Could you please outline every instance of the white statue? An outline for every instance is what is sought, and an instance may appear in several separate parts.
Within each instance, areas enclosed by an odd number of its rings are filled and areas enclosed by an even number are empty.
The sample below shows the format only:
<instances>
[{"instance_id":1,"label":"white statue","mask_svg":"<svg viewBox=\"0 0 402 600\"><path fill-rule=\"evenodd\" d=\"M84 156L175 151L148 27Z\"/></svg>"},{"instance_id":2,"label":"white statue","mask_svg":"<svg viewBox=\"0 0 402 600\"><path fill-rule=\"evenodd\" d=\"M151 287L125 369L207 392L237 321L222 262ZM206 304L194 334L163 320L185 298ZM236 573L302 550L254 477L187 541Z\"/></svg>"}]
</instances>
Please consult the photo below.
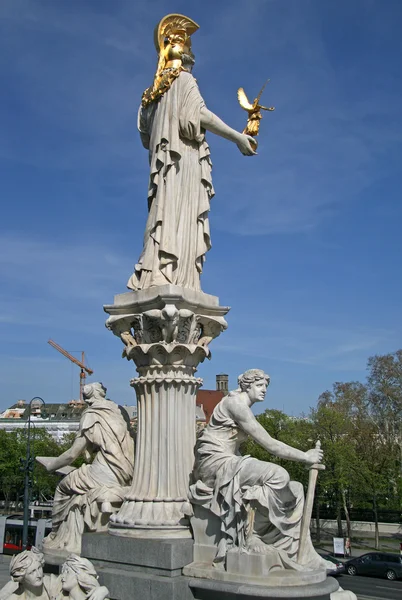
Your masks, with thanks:
<instances>
[{"instance_id":1,"label":"white statue","mask_svg":"<svg viewBox=\"0 0 402 600\"><path fill-rule=\"evenodd\" d=\"M258 422L251 410L253 403L263 402L270 379L262 370L252 369L239 376L239 388L225 396L214 409L212 417L198 439L195 447L194 484L190 486L190 496L196 515L198 506L209 509L220 521L220 533L216 542L215 566L224 568L227 552L234 548L253 553L267 553L275 557L275 563L285 568L298 570L324 568L332 571L333 565L322 559L313 548L309 534L304 547L303 555L298 557L301 522L303 514L304 496L302 483L291 481L287 472L282 466L239 454L239 446L249 435L270 453L281 458L312 464L321 462L323 454L319 448L303 452L272 438Z\"/></svg>"},{"instance_id":2,"label":"white statue","mask_svg":"<svg viewBox=\"0 0 402 600\"><path fill-rule=\"evenodd\" d=\"M71 554L62 566L60 578L64 598L67 594L71 600L94 600L94 594L97 600L102 593L102 600L109 595L108 589L99 585L97 574L92 564L89 560L74 554Z\"/></svg>"},{"instance_id":3,"label":"white statue","mask_svg":"<svg viewBox=\"0 0 402 600\"><path fill-rule=\"evenodd\" d=\"M200 291L200 278L206 253L211 247L208 215L210 208L210 201L214 194L211 176L212 165L209 148L205 138L205 129L235 143L244 155L255 155L252 137L236 131L224 123L206 107L191 71L194 64L194 56L191 50L191 36L199 26L186 16L174 14L164 17L159 24L155 41L159 59L158 66L153 85L144 92L138 118L138 126L144 147L149 150L150 174L148 197L149 214L145 230L143 250L134 271L127 285L132 291L170 283Z\"/></svg>"},{"instance_id":4,"label":"white statue","mask_svg":"<svg viewBox=\"0 0 402 600\"><path fill-rule=\"evenodd\" d=\"M30 550L26 550L16 555L11 559L10 566L11 581L0 590L0 600L61 600L68 597L72 600L104 600L110 595L107 588L99 585L97 575L91 562L73 554L68 557L62 568L61 575L43 574L44 555L34 547Z\"/></svg>"},{"instance_id":5,"label":"white statue","mask_svg":"<svg viewBox=\"0 0 402 600\"><path fill-rule=\"evenodd\" d=\"M115 403L105 398L106 388L100 383L92 383L84 387L83 394L88 407L82 415L78 434L71 448L58 457L36 457L50 471L60 470L68 466L82 453L96 453L93 461L69 472L59 484L56 489L52 514L52 531L43 541L44 552L73 553L79 554L81 550L81 538L84 531L99 531L106 528L111 514L118 510L131 483L134 463L134 442L129 430L128 418Z\"/></svg>"}]
</instances>

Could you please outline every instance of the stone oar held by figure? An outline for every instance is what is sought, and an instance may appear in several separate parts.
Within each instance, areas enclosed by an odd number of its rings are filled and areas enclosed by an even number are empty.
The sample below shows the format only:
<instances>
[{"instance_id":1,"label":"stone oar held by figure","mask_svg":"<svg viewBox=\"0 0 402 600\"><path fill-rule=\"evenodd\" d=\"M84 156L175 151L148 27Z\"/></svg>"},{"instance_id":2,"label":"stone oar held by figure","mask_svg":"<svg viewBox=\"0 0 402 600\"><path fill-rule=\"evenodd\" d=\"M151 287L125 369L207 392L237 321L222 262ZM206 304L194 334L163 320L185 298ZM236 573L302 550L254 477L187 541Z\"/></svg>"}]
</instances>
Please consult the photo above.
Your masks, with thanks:
<instances>
[{"instance_id":1,"label":"stone oar held by figure","mask_svg":"<svg viewBox=\"0 0 402 600\"><path fill-rule=\"evenodd\" d=\"M299 563L305 551L310 525L314 500L317 478L319 470L325 470L325 465L320 463L315 463L308 466L309 474L309 480L303 515L301 524L299 544L297 559ZM315 446L318 451L321 447L321 442L318 440Z\"/></svg>"}]
</instances>

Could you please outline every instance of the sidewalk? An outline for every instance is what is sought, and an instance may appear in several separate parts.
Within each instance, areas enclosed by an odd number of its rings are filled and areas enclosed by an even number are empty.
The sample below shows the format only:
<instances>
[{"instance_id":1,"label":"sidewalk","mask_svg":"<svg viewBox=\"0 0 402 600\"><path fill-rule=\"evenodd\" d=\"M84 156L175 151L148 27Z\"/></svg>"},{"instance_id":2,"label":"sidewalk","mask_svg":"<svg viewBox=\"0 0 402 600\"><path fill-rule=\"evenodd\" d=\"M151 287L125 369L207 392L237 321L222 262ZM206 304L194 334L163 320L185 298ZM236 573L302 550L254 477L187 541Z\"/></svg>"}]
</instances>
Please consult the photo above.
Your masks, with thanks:
<instances>
[{"instance_id":1,"label":"sidewalk","mask_svg":"<svg viewBox=\"0 0 402 600\"><path fill-rule=\"evenodd\" d=\"M347 557L343 558L341 554L336 556L342 561L358 557L369 552L385 552L399 555L400 551L399 547L400 541L388 538L389 539L380 539L380 544L377 550L374 545L374 540L369 539L365 540L361 540L356 544L351 546L351 555ZM321 554L329 554L333 555L333 545L330 541L326 541L319 544L314 544L315 549Z\"/></svg>"},{"instance_id":2,"label":"sidewalk","mask_svg":"<svg viewBox=\"0 0 402 600\"><path fill-rule=\"evenodd\" d=\"M10 581L9 568L10 561L12 556L8 556L0 554L0 589Z\"/></svg>"}]
</instances>

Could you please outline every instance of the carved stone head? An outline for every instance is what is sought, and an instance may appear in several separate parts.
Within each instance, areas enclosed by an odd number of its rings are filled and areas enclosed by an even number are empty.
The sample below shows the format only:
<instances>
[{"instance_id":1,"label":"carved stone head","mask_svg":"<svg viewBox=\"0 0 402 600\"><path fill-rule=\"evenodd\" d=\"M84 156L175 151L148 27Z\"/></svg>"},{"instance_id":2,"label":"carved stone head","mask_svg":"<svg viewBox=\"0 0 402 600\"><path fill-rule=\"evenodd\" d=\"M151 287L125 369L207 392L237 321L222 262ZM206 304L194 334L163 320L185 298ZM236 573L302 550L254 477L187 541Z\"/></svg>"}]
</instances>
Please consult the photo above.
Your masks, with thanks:
<instances>
[{"instance_id":1,"label":"carved stone head","mask_svg":"<svg viewBox=\"0 0 402 600\"><path fill-rule=\"evenodd\" d=\"M90 561L75 554L71 554L66 560L61 569L61 580L63 592L70 594L76 588L80 588L84 595L87 596L94 588L99 587L98 577L94 567Z\"/></svg>"},{"instance_id":2,"label":"carved stone head","mask_svg":"<svg viewBox=\"0 0 402 600\"><path fill-rule=\"evenodd\" d=\"M13 580L25 588L33 589L41 587L43 583L43 575L44 555L36 548L33 546L31 550L26 550L13 557L10 563L10 574Z\"/></svg>"},{"instance_id":3,"label":"carved stone head","mask_svg":"<svg viewBox=\"0 0 402 600\"><path fill-rule=\"evenodd\" d=\"M259 369L250 369L238 377L238 383L242 392L246 392L252 401L254 402L264 401L266 391L270 381L270 377L263 371Z\"/></svg>"},{"instance_id":4,"label":"carved stone head","mask_svg":"<svg viewBox=\"0 0 402 600\"><path fill-rule=\"evenodd\" d=\"M106 392L107 390L105 386L100 382L95 382L90 384L85 385L83 389L83 396L86 403L90 405L96 400L104 400L106 396Z\"/></svg>"}]
</instances>

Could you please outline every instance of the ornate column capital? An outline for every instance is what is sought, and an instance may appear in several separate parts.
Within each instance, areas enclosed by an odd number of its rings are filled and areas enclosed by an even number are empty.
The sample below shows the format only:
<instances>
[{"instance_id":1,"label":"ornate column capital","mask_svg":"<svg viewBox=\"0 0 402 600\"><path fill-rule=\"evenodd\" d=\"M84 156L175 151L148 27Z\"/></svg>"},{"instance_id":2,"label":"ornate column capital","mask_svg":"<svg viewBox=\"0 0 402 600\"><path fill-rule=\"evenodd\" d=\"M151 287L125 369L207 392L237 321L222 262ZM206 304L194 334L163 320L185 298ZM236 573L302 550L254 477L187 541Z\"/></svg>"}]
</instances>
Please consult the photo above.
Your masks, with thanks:
<instances>
[{"instance_id":1,"label":"ornate column capital","mask_svg":"<svg viewBox=\"0 0 402 600\"><path fill-rule=\"evenodd\" d=\"M224 315L229 311L229 307L220 307L217 297L172 285L167 285L144 290L117 295L114 304L105 306L104 310L110 315L105 324L124 344L123 357L134 361L138 368L159 365L182 365L195 367L207 357L210 357L209 343L228 327Z\"/></svg>"}]
</instances>

